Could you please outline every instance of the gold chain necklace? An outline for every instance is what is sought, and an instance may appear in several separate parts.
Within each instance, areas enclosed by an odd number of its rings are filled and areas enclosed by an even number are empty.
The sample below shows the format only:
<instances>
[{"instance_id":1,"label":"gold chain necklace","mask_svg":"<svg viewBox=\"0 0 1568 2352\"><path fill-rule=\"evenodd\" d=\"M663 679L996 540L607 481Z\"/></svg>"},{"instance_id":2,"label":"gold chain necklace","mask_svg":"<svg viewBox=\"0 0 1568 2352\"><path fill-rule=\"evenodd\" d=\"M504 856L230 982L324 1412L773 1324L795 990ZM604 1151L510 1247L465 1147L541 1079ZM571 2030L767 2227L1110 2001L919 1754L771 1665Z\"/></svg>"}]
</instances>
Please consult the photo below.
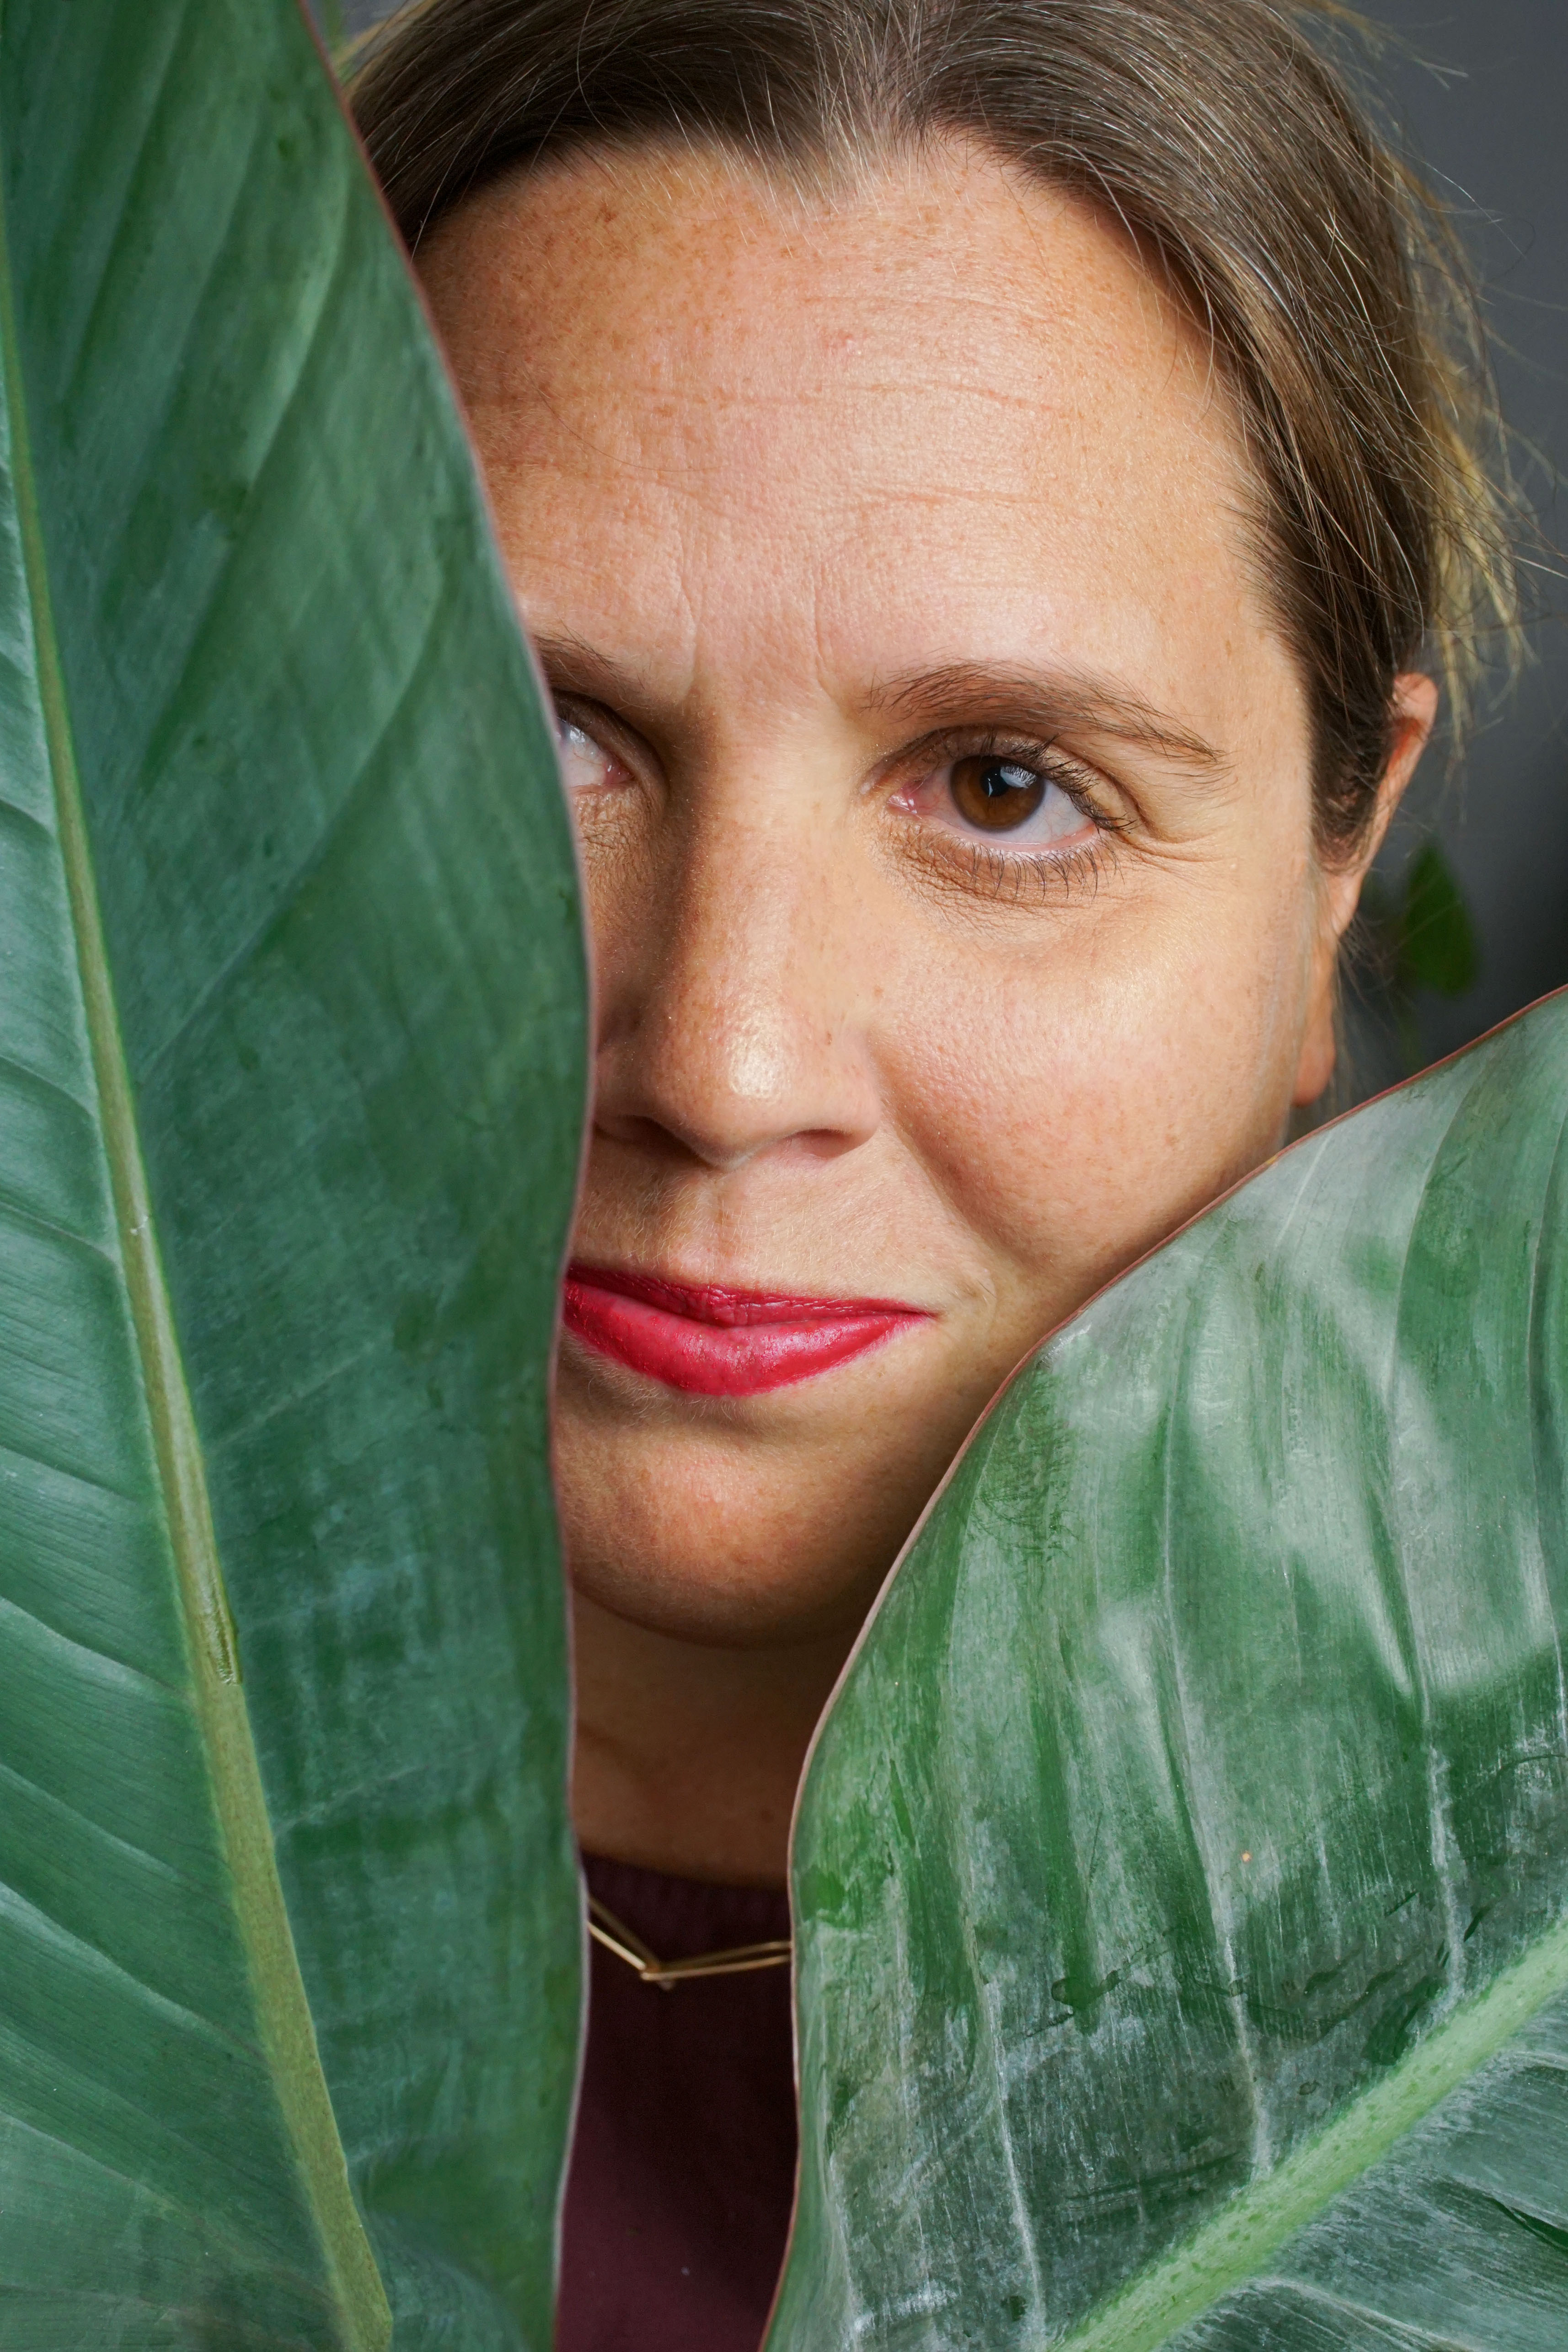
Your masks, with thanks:
<instances>
[{"instance_id":1,"label":"gold chain necklace","mask_svg":"<svg viewBox=\"0 0 1568 2352\"><path fill-rule=\"evenodd\" d=\"M666 1962L660 1960L634 1933L593 1895L589 1895L589 1936L632 1969L642 1980L668 1990L680 1982L695 1979L741 1973L789 1964L792 1958L792 1938L775 1939Z\"/></svg>"}]
</instances>

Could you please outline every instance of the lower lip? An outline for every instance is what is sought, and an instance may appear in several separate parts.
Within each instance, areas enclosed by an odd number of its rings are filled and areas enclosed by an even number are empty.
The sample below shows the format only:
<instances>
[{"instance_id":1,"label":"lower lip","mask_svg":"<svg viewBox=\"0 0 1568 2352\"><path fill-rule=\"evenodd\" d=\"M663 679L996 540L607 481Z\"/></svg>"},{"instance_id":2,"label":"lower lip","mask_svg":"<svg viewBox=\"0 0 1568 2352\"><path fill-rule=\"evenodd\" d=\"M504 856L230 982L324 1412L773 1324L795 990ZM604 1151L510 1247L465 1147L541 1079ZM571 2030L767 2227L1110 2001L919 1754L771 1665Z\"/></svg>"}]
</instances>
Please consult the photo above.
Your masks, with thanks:
<instances>
[{"instance_id":1,"label":"lower lip","mask_svg":"<svg viewBox=\"0 0 1568 2352\"><path fill-rule=\"evenodd\" d=\"M891 1301L822 1301L669 1284L648 1277L612 1275L573 1265L568 1272L563 1295L565 1328L589 1349L675 1390L696 1395L737 1397L760 1394L818 1376L881 1345L901 1330L930 1318L918 1311Z\"/></svg>"}]
</instances>

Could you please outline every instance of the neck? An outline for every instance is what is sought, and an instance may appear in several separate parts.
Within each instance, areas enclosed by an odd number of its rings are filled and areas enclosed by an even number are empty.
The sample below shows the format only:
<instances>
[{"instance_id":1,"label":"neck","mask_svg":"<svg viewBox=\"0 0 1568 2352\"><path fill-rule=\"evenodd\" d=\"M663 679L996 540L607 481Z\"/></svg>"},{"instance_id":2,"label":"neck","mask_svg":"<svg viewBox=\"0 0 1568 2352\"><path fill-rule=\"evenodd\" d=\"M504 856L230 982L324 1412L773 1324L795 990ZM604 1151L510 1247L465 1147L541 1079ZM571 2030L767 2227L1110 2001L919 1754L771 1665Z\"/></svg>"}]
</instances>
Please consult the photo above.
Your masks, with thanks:
<instances>
[{"instance_id":1,"label":"neck","mask_svg":"<svg viewBox=\"0 0 1568 2352\"><path fill-rule=\"evenodd\" d=\"M727 1648L680 1638L633 1622L578 1594L573 1599L577 1716L573 1776L573 1815L580 1842L587 1852L685 1876L722 1883L779 1886L786 1883L790 1818L807 1747L853 1639L853 1628L786 1647Z\"/></svg>"}]
</instances>

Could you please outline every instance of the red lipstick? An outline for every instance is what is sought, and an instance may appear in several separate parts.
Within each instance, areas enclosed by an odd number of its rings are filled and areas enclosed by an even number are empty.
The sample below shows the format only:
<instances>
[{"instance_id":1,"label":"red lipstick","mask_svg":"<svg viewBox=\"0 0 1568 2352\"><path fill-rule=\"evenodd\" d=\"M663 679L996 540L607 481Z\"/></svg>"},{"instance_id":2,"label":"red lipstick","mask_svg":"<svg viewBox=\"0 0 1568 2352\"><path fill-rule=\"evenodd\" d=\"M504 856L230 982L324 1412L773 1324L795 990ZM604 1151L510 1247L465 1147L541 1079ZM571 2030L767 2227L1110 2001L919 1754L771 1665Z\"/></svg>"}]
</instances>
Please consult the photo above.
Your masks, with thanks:
<instances>
[{"instance_id":1,"label":"red lipstick","mask_svg":"<svg viewBox=\"0 0 1568 2352\"><path fill-rule=\"evenodd\" d=\"M587 1346L669 1386L695 1395L752 1396L810 1378L879 1345L901 1328L929 1318L923 1310L885 1299L822 1299L685 1284L573 1264L568 1269L563 1293L565 1327Z\"/></svg>"}]
</instances>

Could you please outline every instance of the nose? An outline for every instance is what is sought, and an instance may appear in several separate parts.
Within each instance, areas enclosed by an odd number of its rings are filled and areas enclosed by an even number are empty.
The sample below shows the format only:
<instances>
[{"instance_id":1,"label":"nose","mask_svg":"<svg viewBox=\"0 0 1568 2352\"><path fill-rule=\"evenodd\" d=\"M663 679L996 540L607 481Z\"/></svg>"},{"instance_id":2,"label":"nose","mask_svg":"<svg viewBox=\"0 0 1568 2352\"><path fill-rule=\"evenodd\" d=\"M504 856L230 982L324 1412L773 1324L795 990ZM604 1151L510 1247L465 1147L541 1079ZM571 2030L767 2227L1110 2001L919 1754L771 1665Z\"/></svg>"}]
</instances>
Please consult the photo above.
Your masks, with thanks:
<instances>
[{"instance_id":1,"label":"nose","mask_svg":"<svg viewBox=\"0 0 1568 2352\"><path fill-rule=\"evenodd\" d=\"M844 845L803 811L761 818L709 803L692 812L640 893L594 892L593 933L601 1009L594 1125L612 1139L729 1171L785 1146L823 1159L864 1143L879 1123L878 1087L863 1016L863 971Z\"/></svg>"}]
</instances>

